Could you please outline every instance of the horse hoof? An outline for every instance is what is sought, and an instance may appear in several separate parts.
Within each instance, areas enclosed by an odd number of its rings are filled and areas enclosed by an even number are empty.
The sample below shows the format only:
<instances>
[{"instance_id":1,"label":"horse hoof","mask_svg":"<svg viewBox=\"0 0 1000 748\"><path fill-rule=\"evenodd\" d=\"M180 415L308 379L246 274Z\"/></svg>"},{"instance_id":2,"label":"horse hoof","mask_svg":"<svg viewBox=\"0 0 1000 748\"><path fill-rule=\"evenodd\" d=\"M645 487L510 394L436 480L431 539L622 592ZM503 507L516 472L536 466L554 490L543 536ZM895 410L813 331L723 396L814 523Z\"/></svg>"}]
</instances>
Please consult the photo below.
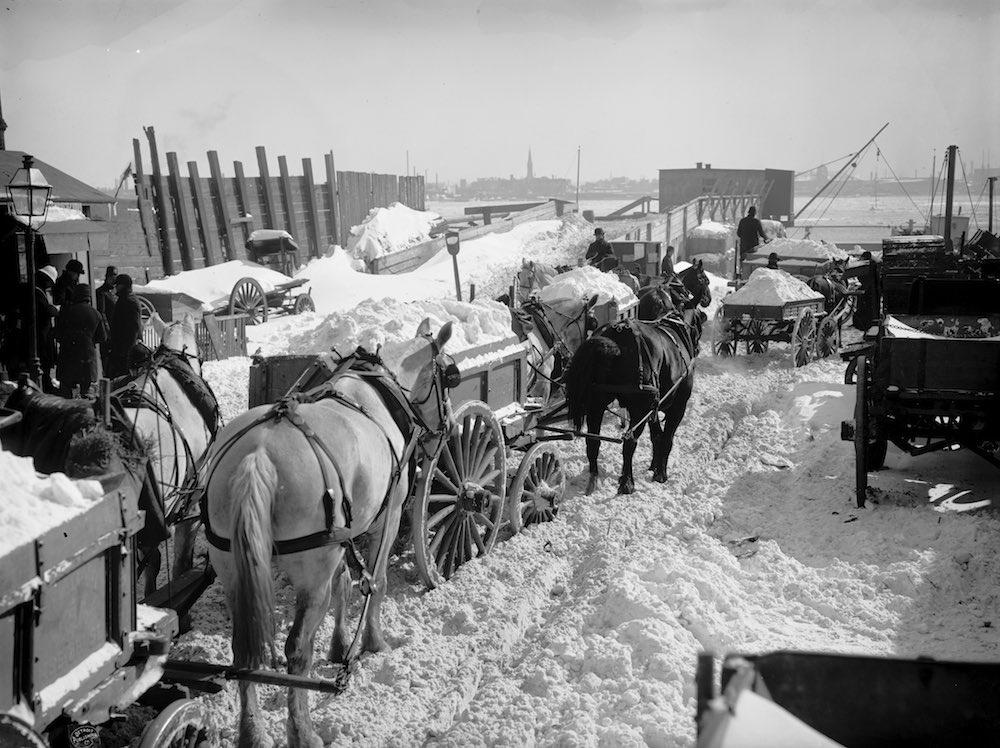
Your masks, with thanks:
<instances>
[{"instance_id":1,"label":"horse hoof","mask_svg":"<svg viewBox=\"0 0 1000 748\"><path fill-rule=\"evenodd\" d=\"M591 495L596 488L597 480L597 476L591 475L588 481L587 486L585 490L585 495Z\"/></svg>"},{"instance_id":2,"label":"horse hoof","mask_svg":"<svg viewBox=\"0 0 1000 748\"><path fill-rule=\"evenodd\" d=\"M626 495L634 493L634 481L629 481L623 480L619 482L618 493L620 495Z\"/></svg>"},{"instance_id":3,"label":"horse hoof","mask_svg":"<svg viewBox=\"0 0 1000 748\"><path fill-rule=\"evenodd\" d=\"M376 653L390 651L391 647L382 634L374 635L368 635L366 634L363 639L362 646L362 651Z\"/></svg>"},{"instance_id":4,"label":"horse hoof","mask_svg":"<svg viewBox=\"0 0 1000 748\"><path fill-rule=\"evenodd\" d=\"M666 472L654 472L652 479L653 482L660 483L668 483L668 478Z\"/></svg>"}]
</instances>

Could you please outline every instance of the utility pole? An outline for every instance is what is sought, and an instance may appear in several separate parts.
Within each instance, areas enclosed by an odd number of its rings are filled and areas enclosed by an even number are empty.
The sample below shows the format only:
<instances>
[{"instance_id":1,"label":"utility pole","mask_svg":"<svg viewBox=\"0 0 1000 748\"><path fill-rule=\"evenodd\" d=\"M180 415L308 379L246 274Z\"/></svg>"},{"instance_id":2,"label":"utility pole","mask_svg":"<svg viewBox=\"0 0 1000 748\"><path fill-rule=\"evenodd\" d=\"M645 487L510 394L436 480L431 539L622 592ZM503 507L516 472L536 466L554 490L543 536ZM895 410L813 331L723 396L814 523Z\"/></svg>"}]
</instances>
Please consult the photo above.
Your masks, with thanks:
<instances>
[{"instance_id":1,"label":"utility pole","mask_svg":"<svg viewBox=\"0 0 1000 748\"><path fill-rule=\"evenodd\" d=\"M988 207L988 230L992 235L993 231L994 207L994 194L995 184L997 180L996 176L987 177L989 202Z\"/></svg>"},{"instance_id":2,"label":"utility pole","mask_svg":"<svg viewBox=\"0 0 1000 748\"><path fill-rule=\"evenodd\" d=\"M936 185L936 148L933 149L931 177L930 178L931 189L930 200L930 207L928 217L928 224L932 223Z\"/></svg>"},{"instance_id":3,"label":"utility pole","mask_svg":"<svg viewBox=\"0 0 1000 748\"><path fill-rule=\"evenodd\" d=\"M955 163L958 146L950 145L947 150L947 158L948 164L947 173L944 235L945 245L946 251L953 252L953 242L951 234L951 227L953 211L953 200L955 173Z\"/></svg>"},{"instance_id":4,"label":"utility pole","mask_svg":"<svg viewBox=\"0 0 1000 748\"><path fill-rule=\"evenodd\" d=\"M581 150L581 146L578 145L577 171L576 188L576 208L578 214L580 211L580 170Z\"/></svg>"},{"instance_id":5,"label":"utility pole","mask_svg":"<svg viewBox=\"0 0 1000 748\"><path fill-rule=\"evenodd\" d=\"M0 151L5 151L5 131L7 128L6 122L4 120L2 114L2 101L0 101Z\"/></svg>"},{"instance_id":6,"label":"utility pole","mask_svg":"<svg viewBox=\"0 0 1000 748\"><path fill-rule=\"evenodd\" d=\"M408 178L410 175L410 167L409 152L410 151L406 150L406 170L405 174Z\"/></svg>"}]
</instances>

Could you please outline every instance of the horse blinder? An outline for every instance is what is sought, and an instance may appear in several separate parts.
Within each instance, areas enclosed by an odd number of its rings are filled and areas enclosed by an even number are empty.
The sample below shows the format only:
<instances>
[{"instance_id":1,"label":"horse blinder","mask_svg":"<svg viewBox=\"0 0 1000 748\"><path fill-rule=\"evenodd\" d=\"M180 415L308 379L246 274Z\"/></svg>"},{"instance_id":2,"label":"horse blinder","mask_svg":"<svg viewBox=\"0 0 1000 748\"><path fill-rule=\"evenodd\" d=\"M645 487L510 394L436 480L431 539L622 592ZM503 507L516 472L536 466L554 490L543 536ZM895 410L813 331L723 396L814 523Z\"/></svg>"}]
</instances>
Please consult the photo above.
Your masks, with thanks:
<instances>
[{"instance_id":1,"label":"horse blinder","mask_svg":"<svg viewBox=\"0 0 1000 748\"><path fill-rule=\"evenodd\" d=\"M453 361L448 363L447 363L443 370L443 384L446 389L453 389L457 387L461 384L461 372L458 366Z\"/></svg>"}]
</instances>

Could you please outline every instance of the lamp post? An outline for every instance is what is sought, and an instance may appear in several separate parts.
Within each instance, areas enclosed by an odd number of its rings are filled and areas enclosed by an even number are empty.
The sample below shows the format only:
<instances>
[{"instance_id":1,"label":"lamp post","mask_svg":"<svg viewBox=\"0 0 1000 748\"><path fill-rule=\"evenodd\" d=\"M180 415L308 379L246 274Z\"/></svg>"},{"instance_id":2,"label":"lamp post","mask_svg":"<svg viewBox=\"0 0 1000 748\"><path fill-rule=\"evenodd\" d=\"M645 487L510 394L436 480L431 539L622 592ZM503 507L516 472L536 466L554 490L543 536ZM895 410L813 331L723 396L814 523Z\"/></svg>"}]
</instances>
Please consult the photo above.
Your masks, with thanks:
<instances>
[{"instance_id":1,"label":"lamp post","mask_svg":"<svg viewBox=\"0 0 1000 748\"><path fill-rule=\"evenodd\" d=\"M23 165L14 175L7 187L7 194L15 215L27 218L26 255L26 267L29 292L28 375L41 387L42 377L41 363L38 354L37 332L38 328L35 276L34 230L44 224L51 187L38 169L33 168L33 157L26 154L23 158ZM33 224L32 218L42 218L38 225Z\"/></svg>"}]
</instances>

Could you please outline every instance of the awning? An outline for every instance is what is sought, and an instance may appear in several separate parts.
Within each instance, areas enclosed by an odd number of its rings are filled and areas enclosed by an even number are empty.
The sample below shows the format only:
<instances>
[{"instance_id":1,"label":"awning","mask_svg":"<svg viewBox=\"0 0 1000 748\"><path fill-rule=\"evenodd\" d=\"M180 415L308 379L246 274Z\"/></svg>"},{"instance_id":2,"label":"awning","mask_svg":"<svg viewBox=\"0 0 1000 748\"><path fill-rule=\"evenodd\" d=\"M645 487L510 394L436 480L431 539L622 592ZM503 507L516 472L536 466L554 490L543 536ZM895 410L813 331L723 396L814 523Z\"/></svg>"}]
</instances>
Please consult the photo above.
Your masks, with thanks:
<instances>
[{"instance_id":1,"label":"awning","mask_svg":"<svg viewBox=\"0 0 1000 748\"><path fill-rule=\"evenodd\" d=\"M109 231L107 223L89 220L70 220L47 223L35 232L44 237L46 248L50 254L58 254L99 251L106 254L109 246Z\"/></svg>"}]
</instances>

